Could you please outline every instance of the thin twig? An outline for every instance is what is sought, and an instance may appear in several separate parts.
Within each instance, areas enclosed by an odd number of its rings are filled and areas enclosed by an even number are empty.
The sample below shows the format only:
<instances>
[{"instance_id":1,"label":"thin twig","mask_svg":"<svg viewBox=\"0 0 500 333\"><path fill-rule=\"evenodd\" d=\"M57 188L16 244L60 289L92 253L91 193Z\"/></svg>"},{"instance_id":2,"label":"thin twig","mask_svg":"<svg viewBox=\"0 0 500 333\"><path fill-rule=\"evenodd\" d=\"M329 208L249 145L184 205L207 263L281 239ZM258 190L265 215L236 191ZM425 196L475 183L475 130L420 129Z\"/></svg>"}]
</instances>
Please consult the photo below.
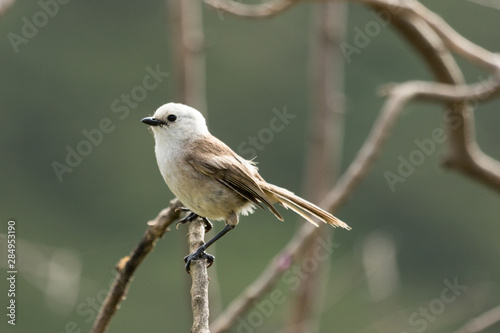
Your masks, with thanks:
<instances>
[{"instance_id":1,"label":"thin twig","mask_svg":"<svg viewBox=\"0 0 500 333\"><path fill-rule=\"evenodd\" d=\"M192 279L191 294L191 301L193 317L192 333L210 333L209 328L209 304L208 291L209 279L205 260L195 260L191 262L191 269L190 271ZM188 232L187 236L189 247L191 253L204 244L205 228L205 224L201 218L198 218L189 223Z\"/></svg>"},{"instance_id":2,"label":"thin twig","mask_svg":"<svg viewBox=\"0 0 500 333\"><path fill-rule=\"evenodd\" d=\"M179 219L180 213L175 209L183 205L177 199L173 199L170 203L169 207L161 211L155 219L148 221L148 226L142 238L136 247L129 256L122 258L116 266L117 274L106 298L103 303L92 327L91 333L101 333L106 332L112 318L118 309L121 302L125 297L134 273L138 267L146 257L154 248L157 240L161 238L175 220Z\"/></svg>"}]
</instances>

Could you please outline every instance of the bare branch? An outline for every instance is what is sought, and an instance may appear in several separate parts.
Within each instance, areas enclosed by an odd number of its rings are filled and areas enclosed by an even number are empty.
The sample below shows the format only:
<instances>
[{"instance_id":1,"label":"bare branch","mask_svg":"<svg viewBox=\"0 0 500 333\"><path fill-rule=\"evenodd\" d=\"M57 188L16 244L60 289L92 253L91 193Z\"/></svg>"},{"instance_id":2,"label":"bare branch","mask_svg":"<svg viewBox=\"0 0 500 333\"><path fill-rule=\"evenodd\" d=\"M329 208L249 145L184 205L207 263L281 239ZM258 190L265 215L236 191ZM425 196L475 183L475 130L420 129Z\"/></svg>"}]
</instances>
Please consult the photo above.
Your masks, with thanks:
<instances>
[{"instance_id":1,"label":"bare branch","mask_svg":"<svg viewBox=\"0 0 500 333\"><path fill-rule=\"evenodd\" d=\"M419 91L417 97L423 100L426 100L446 103L453 102L457 103L465 100L472 101L479 101L484 102L492 99L500 94L500 81L483 80L483 81L468 85L456 85L422 81L408 81L403 85L410 85L415 86L415 89ZM394 84L390 84L380 90L384 94L390 92L395 85Z\"/></svg>"},{"instance_id":2,"label":"bare branch","mask_svg":"<svg viewBox=\"0 0 500 333\"><path fill-rule=\"evenodd\" d=\"M461 101L465 99L481 98L485 100L491 98L498 93L500 88L497 83L489 85L477 84L478 89L467 86L456 86L426 82L412 81L393 86L387 91L390 96L382 108L381 114L378 118L365 142L354 160L339 180L337 184L326 196L322 204L334 211L342 205L370 169L381 151L393 125L406 104L413 99L423 99L445 101ZM488 161L484 155L478 163L478 155L471 160L467 159L468 167L474 168L473 172L485 178L489 182L500 185L500 166L496 167L492 161ZM473 154L479 154L475 150Z\"/></svg>"},{"instance_id":3,"label":"bare branch","mask_svg":"<svg viewBox=\"0 0 500 333\"><path fill-rule=\"evenodd\" d=\"M131 254L121 259L116 267L118 273L109 291L107 296L102 305L91 330L92 333L102 333L106 331L114 314L116 313L122 300L124 300L133 275L138 267L146 257L154 248L157 240L161 238L173 222L178 219L180 214L176 209L182 205L176 198L170 202L169 208L162 210L157 217L148 222L148 226L141 240Z\"/></svg>"},{"instance_id":4,"label":"bare branch","mask_svg":"<svg viewBox=\"0 0 500 333\"><path fill-rule=\"evenodd\" d=\"M208 291L209 279L205 260L194 260L191 264L191 270L190 270L192 279L191 296L191 302L193 314L193 323L191 333L210 333L209 328L209 304ZM198 218L189 223L189 228L187 237L190 251L191 253L204 244L205 228L205 224L201 218Z\"/></svg>"},{"instance_id":5,"label":"bare branch","mask_svg":"<svg viewBox=\"0 0 500 333\"><path fill-rule=\"evenodd\" d=\"M276 15L291 7L294 4L304 0L269 0L260 4L250 5L241 3L231 0L202 0L207 4L216 10L220 10L233 15L248 18L265 18Z\"/></svg>"},{"instance_id":6,"label":"bare branch","mask_svg":"<svg viewBox=\"0 0 500 333\"><path fill-rule=\"evenodd\" d=\"M449 116L454 118L458 121L448 123L448 150L444 164L450 168L454 168L496 190L500 192L500 163L482 152L476 142L474 132L474 117L472 108L466 102L481 102L498 95L498 69L493 70L493 82L482 82L467 88L460 86L464 84L463 74L448 50L445 40L441 39L440 34L434 30L436 26L430 27L425 19L416 15L411 15L407 17L395 16L391 22L411 43L420 53L440 82L459 86L455 90L450 86L448 91L441 86L428 86L432 88L439 88L439 93L446 94L450 93L450 96L438 96L429 91L422 91L420 97L441 98L443 102L447 101ZM465 95L467 91L472 94L460 102L458 97L461 93ZM382 2L379 0L365 0L369 2ZM495 65L495 61L490 61L491 65ZM415 3L411 0L404 3ZM486 53L487 57L492 55ZM391 6L395 5L391 1ZM494 53L492 57L497 57Z\"/></svg>"},{"instance_id":7,"label":"bare branch","mask_svg":"<svg viewBox=\"0 0 500 333\"><path fill-rule=\"evenodd\" d=\"M407 0L403 1L395 0L352 0L350 1L363 3L381 8L385 8L393 14L401 17L404 14L412 14L426 22L441 38L448 48L472 62L498 72L500 65L500 56L485 49L480 46L473 43L454 30L449 24L436 14L427 8L417 0Z\"/></svg>"},{"instance_id":8,"label":"bare branch","mask_svg":"<svg viewBox=\"0 0 500 333\"><path fill-rule=\"evenodd\" d=\"M458 96L484 96L490 98L485 95L473 93L468 95L469 90L451 89L449 85L439 84L434 84L426 82L413 81L394 86L390 89L389 98L384 105L381 112L365 142L356 157L342 176L336 185L326 196L322 204L334 211L344 203L355 188L366 175L375 161L382 149L398 116L404 108L407 103L413 99L438 99L445 101L449 98L452 100L459 100ZM493 178L495 173L491 174L483 170L476 170L477 173L483 173L484 177ZM480 165L484 169L487 167Z\"/></svg>"},{"instance_id":9,"label":"bare branch","mask_svg":"<svg viewBox=\"0 0 500 333\"><path fill-rule=\"evenodd\" d=\"M449 24L436 14L417 1L410 1L411 6L409 6L412 12L425 21L439 36L450 49L460 55L472 62L485 67L490 70L495 71L495 75L498 76L500 68L500 56L487 50L480 46L473 43L454 30Z\"/></svg>"}]
</instances>

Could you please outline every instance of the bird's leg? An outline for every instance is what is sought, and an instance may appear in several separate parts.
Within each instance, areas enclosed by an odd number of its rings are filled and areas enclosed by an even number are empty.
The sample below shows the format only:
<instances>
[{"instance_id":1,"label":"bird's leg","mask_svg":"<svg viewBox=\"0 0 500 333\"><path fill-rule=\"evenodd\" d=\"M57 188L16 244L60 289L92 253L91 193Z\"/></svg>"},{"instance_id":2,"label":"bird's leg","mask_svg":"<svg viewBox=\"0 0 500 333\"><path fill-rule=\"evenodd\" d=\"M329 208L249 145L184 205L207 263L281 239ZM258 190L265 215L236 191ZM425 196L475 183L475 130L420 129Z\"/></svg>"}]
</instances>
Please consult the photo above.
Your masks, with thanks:
<instances>
[{"instance_id":1,"label":"bird's leg","mask_svg":"<svg viewBox=\"0 0 500 333\"><path fill-rule=\"evenodd\" d=\"M234 225L230 225L226 224L225 228L215 236L206 243L200 247L192 253L184 258L186 271L190 274L190 267L191 261L199 259L206 259L209 267L212 265L215 258L214 256L206 253L205 250L216 241L223 236L228 232L234 228Z\"/></svg>"},{"instance_id":2,"label":"bird's leg","mask_svg":"<svg viewBox=\"0 0 500 333\"><path fill-rule=\"evenodd\" d=\"M176 230L180 224L184 224L188 222L190 222L199 217L204 221L205 225L205 232L209 232L212 228L213 226L211 222L206 218L198 215L190 211L188 208L184 207L183 207L176 208L176 211L189 211L190 213L186 216L177 222L176 226Z\"/></svg>"}]
</instances>

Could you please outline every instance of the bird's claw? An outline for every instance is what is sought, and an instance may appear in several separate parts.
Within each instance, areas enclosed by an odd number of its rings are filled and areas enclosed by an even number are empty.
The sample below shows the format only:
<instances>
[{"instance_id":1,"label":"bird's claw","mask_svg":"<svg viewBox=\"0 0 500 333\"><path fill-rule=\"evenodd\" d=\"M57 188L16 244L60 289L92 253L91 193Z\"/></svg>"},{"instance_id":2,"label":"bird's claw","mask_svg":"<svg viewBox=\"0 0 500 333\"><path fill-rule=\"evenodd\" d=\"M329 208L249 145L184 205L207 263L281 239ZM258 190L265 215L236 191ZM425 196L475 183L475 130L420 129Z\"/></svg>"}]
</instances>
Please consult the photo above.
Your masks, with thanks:
<instances>
[{"instance_id":1,"label":"bird's claw","mask_svg":"<svg viewBox=\"0 0 500 333\"><path fill-rule=\"evenodd\" d=\"M207 268L208 268L213 264L215 257L205 252L204 249L200 248L195 251L184 258L185 264L185 268L188 274L190 274L190 266L192 261L195 260L202 259L206 259L207 263Z\"/></svg>"},{"instance_id":2,"label":"bird's claw","mask_svg":"<svg viewBox=\"0 0 500 333\"><path fill-rule=\"evenodd\" d=\"M176 227L177 230L180 224L184 224L193 220L199 216L192 212L191 212L183 218L177 222ZM179 207L181 208L176 208L176 211L188 211L190 210L184 207Z\"/></svg>"},{"instance_id":3,"label":"bird's claw","mask_svg":"<svg viewBox=\"0 0 500 333\"><path fill-rule=\"evenodd\" d=\"M176 228L177 230L180 224L184 224L192 221L198 217L202 218L205 224L205 231L206 233L210 231L213 227L212 223L206 218L205 217L201 217L198 215L192 212L189 213L189 214L180 220L176 223ZM183 207L180 207L175 209L177 211L191 211L187 208Z\"/></svg>"}]
</instances>

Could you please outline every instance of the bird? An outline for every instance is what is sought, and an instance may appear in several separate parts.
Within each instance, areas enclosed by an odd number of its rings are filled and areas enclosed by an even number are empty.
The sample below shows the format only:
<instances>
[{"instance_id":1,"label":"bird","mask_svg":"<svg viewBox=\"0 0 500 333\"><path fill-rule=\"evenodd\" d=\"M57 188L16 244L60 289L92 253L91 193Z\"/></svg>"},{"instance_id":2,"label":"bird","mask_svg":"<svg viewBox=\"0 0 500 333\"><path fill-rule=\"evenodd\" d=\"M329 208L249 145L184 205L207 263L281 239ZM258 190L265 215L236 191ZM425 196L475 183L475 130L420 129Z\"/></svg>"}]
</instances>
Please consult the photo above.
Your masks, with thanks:
<instances>
[{"instance_id":1,"label":"bird","mask_svg":"<svg viewBox=\"0 0 500 333\"><path fill-rule=\"evenodd\" d=\"M240 215L245 216L254 212L255 207L266 208L278 219L284 220L274 205L278 204L293 211L306 220L316 226L315 218L334 227L340 227L348 230L352 229L347 224L321 208L286 189L266 182L259 172L254 160L248 160L240 156L224 143L209 132L205 119L201 112L189 106L178 103L167 103L158 108L151 117L145 117L141 121L149 126L154 136L156 160L162 177L171 191L182 203L183 209L190 212L180 223L191 221L199 217L205 221L207 230L211 228L210 220L222 220L226 223L224 229L206 243L184 258L186 270L189 274L192 260L205 259L209 268L215 257L205 252L208 247L238 225Z\"/></svg>"}]
</instances>

